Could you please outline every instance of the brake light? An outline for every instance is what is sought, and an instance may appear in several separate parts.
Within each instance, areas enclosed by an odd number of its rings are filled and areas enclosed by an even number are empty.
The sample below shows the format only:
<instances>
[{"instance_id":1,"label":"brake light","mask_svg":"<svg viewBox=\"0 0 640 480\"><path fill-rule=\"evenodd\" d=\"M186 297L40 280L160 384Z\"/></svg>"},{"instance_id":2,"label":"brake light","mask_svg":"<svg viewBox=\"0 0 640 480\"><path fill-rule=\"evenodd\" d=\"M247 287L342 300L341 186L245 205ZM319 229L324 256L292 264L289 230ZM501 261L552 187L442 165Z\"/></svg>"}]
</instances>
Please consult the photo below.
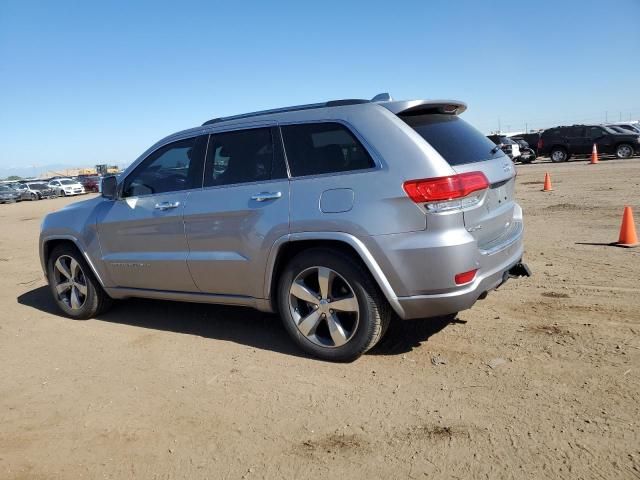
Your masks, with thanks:
<instances>
[{"instance_id":1,"label":"brake light","mask_svg":"<svg viewBox=\"0 0 640 480\"><path fill-rule=\"evenodd\" d=\"M411 199L417 203L445 202L466 197L474 192L487 189L489 187L489 183L485 175L481 172L469 172L456 175L426 179L414 180L407 181L403 184L403 188Z\"/></svg>"},{"instance_id":2,"label":"brake light","mask_svg":"<svg viewBox=\"0 0 640 480\"><path fill-rule=\"evenodd\" d=\"M479 269L475 269L470 271L457 274L454 278L456 284L459 285L465 284L470 282L474 280L475 277L478 270Z\"/></svg>"},{"instance_id":3,"label":"brake light","mask_svg":"<svg viewBox=\"0 0 640 480\"><path fill-rule=\"evenodd\" d=\"M543 148L543 142L542 138L540 138L537 143L537 149L539 150Z\"/></svg>"}]
</instances>

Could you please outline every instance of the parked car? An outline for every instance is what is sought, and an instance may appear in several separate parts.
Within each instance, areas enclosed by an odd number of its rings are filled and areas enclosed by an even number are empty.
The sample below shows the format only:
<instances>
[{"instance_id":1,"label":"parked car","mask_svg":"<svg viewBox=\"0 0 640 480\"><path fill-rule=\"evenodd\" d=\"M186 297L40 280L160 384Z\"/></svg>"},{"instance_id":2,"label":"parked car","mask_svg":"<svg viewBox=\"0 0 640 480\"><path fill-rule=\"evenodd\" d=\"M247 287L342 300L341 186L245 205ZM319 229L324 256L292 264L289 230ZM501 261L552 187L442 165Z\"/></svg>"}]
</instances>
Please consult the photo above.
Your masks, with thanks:
<instances>
[{"instance_id":1,"label":"parked car","mask_svg":"<svg viewBox=\"0 0 640 480\"><path fill-rule=\"evenodd\" d=\"M521 138L509 137L518 144L520 151L520 156L518 159L518 161L525 164L529 164L536 160L536 154L535 152L524 139Z\"/></svg>"},{"instance_id":2,"label":"parked car","mask_svg":"<svg viewBox=\"0 0 640 480\"><path fill-rule=\"evenodd\" d=\"M84 188L86 192L92 192L97 193L99 190L100 176L82 176L77 178Z\"/></svg>"},{"instance_id":3,"label":"parked car","mask_svg":"<svg viewBox=\"0 0 640 480\"><path fill-rule=\"evenodd\" d=\"M25 200L29 200L30 198L30 194L28 191L28 187L23 183L10 183L12 184L7 185L15 191L18 192L20 196L19 201Z\"/></svg>"},{"instance_id":4,"label":"parked car","mask_svg":"<svg viewBox=\"0 0 640 480\"><path fill-rule=\"evenodd\" d=\"M16 190L8 186L4 185L0 185L0 203L12 203L17 202L21 200L21 194Z\"/></svg>"},{"instance_id":5,"label":"parked car","mask_svg":"<svg viewBox=\"0 0 640 480\"><path fill-rule=\"evenodd\" d=\"M504 135L497 134L493 134L486 137L490 140L508 156L513 162L519 160L520 154L520 148L517 142L513 141L512 139Z\"/></svg>"},{"instance_id":6,"label":"parked car","mask_svg":"<svg viewBox=\"0 0 640 480\"><path fill-rule=\"evenodd\" d=\"M541 135L538 145L538 156L549 156L553 162L560 162L567 161L573 154L581 154L585 155L591 153L593 144L597 144L598 152L602 154L614 154L619 158L629 158L640 151L640 138L632 133L626 134L619 133L600 125L575 125L571 126L563 126L545 130Z\"/></svg>"},{"instance_id":7,"label":"parked car","mask_svg":"<svg viewBox=\"0 0 640 480\"><path fill-rule=\"evenodd\" d=\"M640 135L640 124L636 122L634 123L620 123L608 124L605 126L611 127L615 127L620 128L626 131L625 133L629 132Z\"/></svg>"},{"instance_id":8,"label":"parked car","mask_svg":"<svg viewBox=\"0 0 640 480\"><path fill-rule=\"evenodd\" d=\"M392 318L408 319L448 315L468 308L510 278L530 274L523 263L523 212L514 199L515 169L510 159L481 133L459 117L467 105L454 101L394 101L384 94L371 100L342 100L215 119L160 140L137 159L120 177L104 177L101 195L46 215L41 227L39 255L55 301L64 314L77 319L89 318L106 309L114 298L142 297L248 306L280 314L291 338L304 350L323 359L349 362L374 346L384 334Z\"/></svg>"},{"instance_id":9,"label":"parked car","mask_svg":"<svg viewBox=\"0 0 640 480\"><path fill-rule=\"evenodd\" d=\"M50 188L47 183L41 182L29 182L25 184L27 188L26 193L28 193L30 200L37 200L54 197L56 196L54 189Z\"/></svg>"},{"instance_id":10,"label":"parked car","mask_svg":"<svg viewBox=\"0 0 640 480\"><path fill-rule=\"evenodd\" d=\"M536 132L532 133L522 133L509 137L516 141L522 140L526 142L529 148L537 155L538 155L537 149L537 145L540 137L540 132Z\"/></svg>"},{"instance_id":11,"label":"parked car","mask_svg":"<svg viewBox=\"0 0 640 480\"><path fill-rule=\"evenodd\" d=\"M55 191L56 195L61 196L67 196L83 194L85 193L85 189L81 184L74 180L67 178L60 178L49 181L48 186Z\"/></svg>"}]
</instances>

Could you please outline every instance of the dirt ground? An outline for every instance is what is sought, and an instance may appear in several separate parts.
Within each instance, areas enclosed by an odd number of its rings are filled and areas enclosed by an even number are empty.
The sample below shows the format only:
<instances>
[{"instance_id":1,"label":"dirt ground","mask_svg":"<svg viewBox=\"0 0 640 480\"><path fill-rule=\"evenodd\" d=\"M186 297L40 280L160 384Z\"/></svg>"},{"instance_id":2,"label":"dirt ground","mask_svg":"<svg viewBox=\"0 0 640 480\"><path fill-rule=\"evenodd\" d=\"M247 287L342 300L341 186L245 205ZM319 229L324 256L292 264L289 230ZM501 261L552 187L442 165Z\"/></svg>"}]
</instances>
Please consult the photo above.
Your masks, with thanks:
<instances>
[{"instance_id":1,"label":"dirt ground","mask_svg":"<svg viewBox=\"0 0 640 480\"><path fill-rule=\"evenodd\" d=\"M595 166L579 161L560 165L545 163L518 167L517 194L526 214L526 261L535 273L531 279L511 281L450 323L435 319L395 324L381 345L352 364L329 364L305 357L291 344L277 317L246 309L143 300L123 301L98 319L74 322L59 315L44 284L37 253L38 228L43 215L74 200L60 199L0 206L0 479L143 478L147 479L328 478L567 478L640 479L640 250L607 246L617 239L624 204L632 204L640 228L640 159L602 162ZM554 192L541 193L544 171L552 173Z\"/></svg>"}]
</instances>

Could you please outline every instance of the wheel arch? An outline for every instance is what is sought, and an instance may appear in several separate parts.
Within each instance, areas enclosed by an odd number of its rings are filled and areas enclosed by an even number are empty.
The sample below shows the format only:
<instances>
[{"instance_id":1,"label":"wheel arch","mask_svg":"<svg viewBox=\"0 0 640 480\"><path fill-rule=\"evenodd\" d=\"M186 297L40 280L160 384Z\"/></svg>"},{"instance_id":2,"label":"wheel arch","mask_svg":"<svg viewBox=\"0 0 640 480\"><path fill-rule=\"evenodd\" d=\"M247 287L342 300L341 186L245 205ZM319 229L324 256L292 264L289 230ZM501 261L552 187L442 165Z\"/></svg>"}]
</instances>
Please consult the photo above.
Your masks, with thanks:
<instances>
[{"instance_id":1,"label":"wheel arch","mask_svg":"<svg viewBox=\"0 0 640 480\"><path fill-rule=\"evenodd\" d=\"M341 232L307 232L287 235L276 241L270 252L267 264L264 286L264 298L268 300L274 310L277 308L276 296L278 279L288 260L297 254L307 249L323 247L340 251L356 258L368 271L393 309L399 316L404 317L404 312L392 287L385 275L373 256L364 244L355 236Z\"/></svg>"},{"instance_id":2,"label":"wheel arch","mask_svg":"<svg viewBox=\"0 0 640 480\"><path fill-rule=\"evenodd\" d=\"M86 251L81 245L78 239L71 235L58 235L45 238L41 241L40 254L41 262L45 277L48 275L47 266L50 254L57 246L65 244L73 246L83 257L89 266L93 274L103 288L105 287L102 279Z\"/></svg>"}]
</instances>

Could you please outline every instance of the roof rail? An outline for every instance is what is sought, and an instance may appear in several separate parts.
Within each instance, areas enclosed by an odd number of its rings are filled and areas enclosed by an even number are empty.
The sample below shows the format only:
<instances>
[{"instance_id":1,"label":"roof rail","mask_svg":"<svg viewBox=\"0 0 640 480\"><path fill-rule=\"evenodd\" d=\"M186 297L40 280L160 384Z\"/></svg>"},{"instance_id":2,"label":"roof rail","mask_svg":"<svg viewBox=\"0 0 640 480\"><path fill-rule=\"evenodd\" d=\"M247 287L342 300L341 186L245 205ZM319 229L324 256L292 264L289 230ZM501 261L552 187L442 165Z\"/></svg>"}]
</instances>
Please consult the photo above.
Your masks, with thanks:
<instances>
[{"instance_id":1,"label":"roof rail","mask_svg":"<svg viewBox=\"0 0 640 480\"><path fill-rule=\"evenodd\" d=\"M205 122L202 126L204 126L226 121L242 119L271 114L290 112L313 109L331 107L369 103L369 100L361 99L344 99L342 100L335 100L319 103L294 106L253 112L225 117L214 118Z\"/></svg>"}]
</instances>

